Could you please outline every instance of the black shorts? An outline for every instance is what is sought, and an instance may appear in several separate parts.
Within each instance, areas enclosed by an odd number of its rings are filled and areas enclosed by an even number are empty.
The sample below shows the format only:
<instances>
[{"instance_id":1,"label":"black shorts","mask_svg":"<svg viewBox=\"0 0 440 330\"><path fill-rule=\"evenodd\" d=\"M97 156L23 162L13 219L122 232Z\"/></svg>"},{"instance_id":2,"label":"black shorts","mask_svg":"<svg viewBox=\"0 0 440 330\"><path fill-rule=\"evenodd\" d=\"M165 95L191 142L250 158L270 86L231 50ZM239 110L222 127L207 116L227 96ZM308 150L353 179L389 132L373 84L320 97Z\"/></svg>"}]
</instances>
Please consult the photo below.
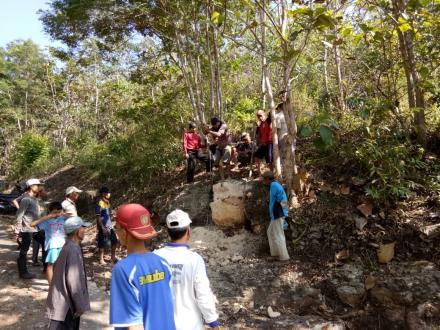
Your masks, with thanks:
<instances>
[{"instance_id":1,"label":"black shorts","mask_svg":"<svg viewBox=\"0 0 440 330\"><path fill-rule=\"evenodd\" d=\"M114 246L118 244L118 240L115 231L112 229L110 229L110 231L109 235L105 236L102 230L100 229L99 228L98 233L97 242L98 248L107 248L111 246Z\"/></svg>"},{"instance_id":2,"label":"black shorts","mask_svg":"<svg viewBox=\"0 0 440 330\"><path fill-rule=\"evenodd\" d=\"M269 144L265 145L260 145L254 154L254 157L258 159L265 159L267 164L271 164L272 162L272 144Z\"/></svg>"}]
</instances>

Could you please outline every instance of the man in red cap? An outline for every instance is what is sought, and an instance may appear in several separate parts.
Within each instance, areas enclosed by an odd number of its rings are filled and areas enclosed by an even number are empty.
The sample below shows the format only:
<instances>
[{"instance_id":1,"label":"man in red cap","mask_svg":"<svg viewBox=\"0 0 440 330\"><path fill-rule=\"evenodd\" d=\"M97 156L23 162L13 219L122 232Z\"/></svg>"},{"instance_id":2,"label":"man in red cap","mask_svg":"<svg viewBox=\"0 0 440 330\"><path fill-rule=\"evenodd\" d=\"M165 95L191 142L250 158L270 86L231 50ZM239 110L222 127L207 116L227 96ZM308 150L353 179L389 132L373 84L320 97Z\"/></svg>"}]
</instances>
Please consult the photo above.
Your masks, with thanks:
<instances>
[{"instance_id":1,"label":"man in red cap","mask_svg":"<svg viewBox=\"0 0 440 330\"><path fill-rule=\"evenodd\" d=\"M171 282L171 272L168 263L161 257L149 251L145 246L144 242L158 236L151 224L150 213L140 204L124 204L117 210L116 221L116 228L121 244L127 247L128 256L117 263L113 268L110 292L110 323L114 328L137 329L147 329L176 330L175 326Z\"/></svg>"}]
</instances>

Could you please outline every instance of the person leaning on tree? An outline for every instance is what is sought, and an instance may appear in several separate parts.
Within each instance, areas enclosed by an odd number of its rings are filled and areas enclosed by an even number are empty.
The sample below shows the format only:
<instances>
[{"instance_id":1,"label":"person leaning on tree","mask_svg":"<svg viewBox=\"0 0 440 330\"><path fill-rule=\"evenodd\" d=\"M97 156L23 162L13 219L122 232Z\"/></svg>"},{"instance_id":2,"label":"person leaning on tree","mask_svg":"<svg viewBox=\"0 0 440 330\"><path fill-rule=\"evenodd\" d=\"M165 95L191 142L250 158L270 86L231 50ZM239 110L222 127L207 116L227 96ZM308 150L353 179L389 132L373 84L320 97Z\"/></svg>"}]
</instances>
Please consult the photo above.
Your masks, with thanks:
<instances>
[{"instance_id":1,"label":"person leaning on tree","mask_svg":"<svg viewBox=\"0 0 440 330\"><path fill-rule=\"evenodd\" d=\"M278 257L280 261L284 261L289 260L289 255L287 249L284 228L285 219L288 215L287 196L284 189L280 183L276 181L273 172L267 171L262 174L264 184L270 187L269 206L270 223L267 232L270 249L270 253L272 257Z\"/></svg>"},{"instance_id":2,"label":"person leaning on tree","mask_svg":"<svg viewBox=\"0 0 440 330\"><path fill-rule=\"evenodd\" d=\"M192 221L187 213L178 208L167 215L166 222L171 242L167 243L165 247L153 252L162 257L169 263L172 270L173 278L174 316L177 330L205 330L204 322L206 323L213 329L218 329L219 324L215 304L215 298L212 292L206 270L206 266L204 261L200 255L194 252L189 249L188 241L191 235L191 230L190 225Z\"/></svg>"},{"instance_id":3,"label":"person leaning on tree","mask_svg":"<svg viewBox=\"0 0 440 330\"><path fill-rule=\"evenodd\" d=\"M199 160L205 163L207 173L211 171L211 163L208 155L203 154L202 149L201 139L200 135L196 131L196 124L192 122L189 124L188 131L184 133L183 140L183 149L184 155L187 160L187 183L190 183L194 181L194 176L196 165L196 160Z\"/></svg>"}]
</instances>

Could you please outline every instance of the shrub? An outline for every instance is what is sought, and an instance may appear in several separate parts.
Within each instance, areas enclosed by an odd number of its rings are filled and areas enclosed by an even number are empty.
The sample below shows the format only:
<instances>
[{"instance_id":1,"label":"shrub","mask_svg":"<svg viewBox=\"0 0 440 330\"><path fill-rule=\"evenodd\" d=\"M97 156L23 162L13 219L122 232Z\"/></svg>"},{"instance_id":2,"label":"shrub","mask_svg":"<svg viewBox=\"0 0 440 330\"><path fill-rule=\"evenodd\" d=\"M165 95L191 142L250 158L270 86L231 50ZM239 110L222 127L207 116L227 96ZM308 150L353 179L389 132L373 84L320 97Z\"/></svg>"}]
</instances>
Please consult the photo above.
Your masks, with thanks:
<instances>
[{"instance_id":1,"label":"shrub","mask_svg":"<svg viewBox=\"0 0 440 330\"><path fill-rule=\"evenodd\" d=\"M360 163L361 169L365 171L365 175L369 178L366 188L366 193L375 199L379 200L392 199L399 199L409 197L411 192L425 188L424 175L428 169L428 165L423 159L424 149L418 146L410 145L394 140L389 140L385 141L379 140L365 139L356 149L355 156Z\"/></svg>"},{"instance_id":2,"label":"shrub","mask_svg":"<svg viewBox=\"0 0 440 330\"><path fill-rule=\"evenodd\" d=\"M16 143L16 147L15 152L12 157L12 171L14 176L19 176L29 172L32 168L32 171L38 170L42 168L46 165L50 151L50 142L48 137L32 132L26 132Z\"/></svg>"}]
</instances>

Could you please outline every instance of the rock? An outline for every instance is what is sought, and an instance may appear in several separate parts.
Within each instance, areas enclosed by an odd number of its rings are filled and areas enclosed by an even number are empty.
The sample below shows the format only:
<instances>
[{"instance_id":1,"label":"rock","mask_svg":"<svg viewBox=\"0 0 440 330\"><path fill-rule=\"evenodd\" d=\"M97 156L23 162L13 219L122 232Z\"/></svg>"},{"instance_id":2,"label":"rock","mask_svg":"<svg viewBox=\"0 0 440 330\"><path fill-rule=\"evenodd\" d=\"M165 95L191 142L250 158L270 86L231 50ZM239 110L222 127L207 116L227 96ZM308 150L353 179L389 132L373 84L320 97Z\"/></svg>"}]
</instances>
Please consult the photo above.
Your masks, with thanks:
<instances>
[{"instance_id":1,"label":"rock","mask_svg":"<svg viewBox=\"0 0 440 330\"><path fill-rule=\"evenodd\" d=\"M234 303L232 309L233 313L236 314L241 310L242 306L240 304L236 303Z\"/></svg>"},{"instance_id":2,"label":"rock","mask_svg":"<svg viewBox=\"0 0 440 330\"><path fill-rule=\"evenodd\" d=\"M272 307L269 306L267 310L268 314L269 317L272 318L276 318L280 316L281 314L278 312L273 311Z\"/></svg>"},{"instance_id":3,"label":"rock","mask_svg":"<svg viewBox=\"0 0 440 330\"><path fill-rule=\"evenodd\" d=\"M426 237L430 239L440 235L440 223L438 224L430 225L421 227L420 230Z\"/></svg>"},{"instance_id":4,"label":"rock","mask_svg":"<svg viewBox=\"0 0 440 330\"><path fill-rule=\"evenodd\" d=\"M244 201L246 189L244 182L235 180L228 180L217 183L213 187L213 201L210 205L212 213L212 219L215 224L222 227L234 227L243 226L245 222L245 205Z\"/></svg>"},{"instance_id":5,"label":"rock","mask_svg":"<svg viewBox=\"0 0 440 330\"><path fill-rule=\"evenodd\" d=\"M336 289L338 296L342 302L352 307L354 307L358 306L361 302L365 294L365 289L361 286L351 286L346 285L339 287Z\"/></svg>"},{"instance_id":6,"label":"rock","mask_svg":"<svg viewBox=\"0 0 440 330\"><path fill-rule=\"evenodd\" d=\"M153 204L153 210L158 214L160 222L164 222L167 214L173 210L178 208L188 213L194 225L206 225L210 220L210 216L211 212L209 207L211 191L211 185L201 182L197 182L186 186L175 196L170 198L168 195L166 199L162 198L157 198Z\"/></svg>"},{"instance_id":7,"label":"rock","mask_svg":"<svg viewBox=\"0 0 440 330\"><path fill-rule=\"evenodd\" d=\"M359 216L355 216L354 220L355 222L356 228L359 230L363 230L363 229L368 222L367 219Z\"/></svg>"}]
</instances>

